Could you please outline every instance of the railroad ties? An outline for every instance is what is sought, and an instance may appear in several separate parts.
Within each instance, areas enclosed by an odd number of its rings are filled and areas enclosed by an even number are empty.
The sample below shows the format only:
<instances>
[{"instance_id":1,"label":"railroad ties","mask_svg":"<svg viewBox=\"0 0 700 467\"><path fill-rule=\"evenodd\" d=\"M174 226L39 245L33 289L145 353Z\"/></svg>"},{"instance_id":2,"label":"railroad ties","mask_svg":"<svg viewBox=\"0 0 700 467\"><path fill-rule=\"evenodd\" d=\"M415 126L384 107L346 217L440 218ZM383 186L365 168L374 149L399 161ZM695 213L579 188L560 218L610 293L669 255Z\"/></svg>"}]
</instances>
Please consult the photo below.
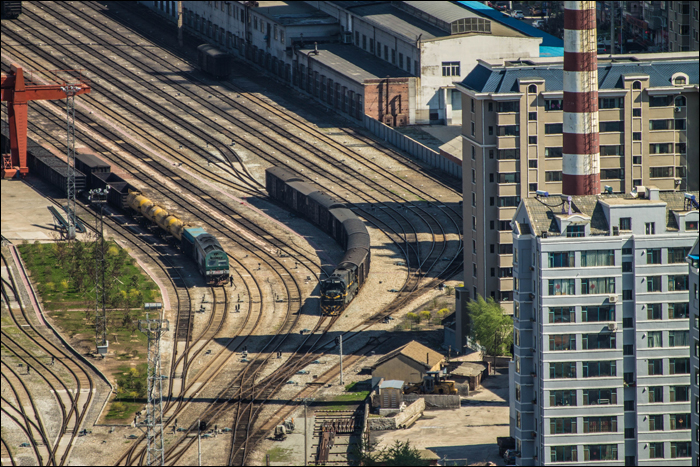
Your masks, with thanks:
<instances>
[{"instance_id":1,"label":"railroad ties","mask_svg":"<svg viewBox=\"0 0 700 467\"><path fill-rule=\"evenodd\" d=\"M362 409L342 411L323 410L315 411L315 417L314 436L318 438L316 461L316 465L337 464L347 464L349 455L348 448L353 444L358 441L361 434L361 422L357 424L357 420L362 420Z\"/></svg>"}]
</instances>

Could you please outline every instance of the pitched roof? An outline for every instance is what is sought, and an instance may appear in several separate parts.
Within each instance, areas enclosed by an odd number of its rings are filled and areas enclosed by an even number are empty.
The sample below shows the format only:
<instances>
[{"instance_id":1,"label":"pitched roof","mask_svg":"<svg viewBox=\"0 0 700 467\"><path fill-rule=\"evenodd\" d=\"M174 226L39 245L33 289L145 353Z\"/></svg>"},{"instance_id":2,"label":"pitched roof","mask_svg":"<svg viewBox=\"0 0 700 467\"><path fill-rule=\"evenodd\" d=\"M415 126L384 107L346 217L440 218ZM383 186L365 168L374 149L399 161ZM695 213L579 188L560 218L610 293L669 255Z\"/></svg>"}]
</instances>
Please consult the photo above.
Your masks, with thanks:
<instances>
[{"instance_id":1,"label":"pitched roof","mask_svg":"<svg viewBox=\"0 0 700 467\"><path fill-rule=\"evenodd\" d=\"M667 228L673 230L678 229L673 211L685 211L685 197L683 192L659 192L659 201L653 201L635 198L628 194L607 194L583 196L573 196L572 201L572 214L579 213L591 218L590 225L592 235L608 235L610 230L602 205L599 201L636 204L665 202L667 215ZM555 215L561 214L562 201L557 197L549 198L527 198L522 200L530 221L533 234L539 236L546 231L551 237L560 235ZM697 192L691 192L697 196Z\"/></svg>"},{"instance_id":2,"label":"pitched roof","mask_svg":"<svg viewBox=\"0 0 700 467\"><path fill-rule=\"evenodd\" d=\"M383 363L396 357L402 355L416 362L421 364L428 370L440 362L444 360L444 356L437 352L415 341L412 341L407 344L387 354L378 360L374 367L375 368ZM425 361L428 356L429 362Z\"/></svg>"}]
</instances>

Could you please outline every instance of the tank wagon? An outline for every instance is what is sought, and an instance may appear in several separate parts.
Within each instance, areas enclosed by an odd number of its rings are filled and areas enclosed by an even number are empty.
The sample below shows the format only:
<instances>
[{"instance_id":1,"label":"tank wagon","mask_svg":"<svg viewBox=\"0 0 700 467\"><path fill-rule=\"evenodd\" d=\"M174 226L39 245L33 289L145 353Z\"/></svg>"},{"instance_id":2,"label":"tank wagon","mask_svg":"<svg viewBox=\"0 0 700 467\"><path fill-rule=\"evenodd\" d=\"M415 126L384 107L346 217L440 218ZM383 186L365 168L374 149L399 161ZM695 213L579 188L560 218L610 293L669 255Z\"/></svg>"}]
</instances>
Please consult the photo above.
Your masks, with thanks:
<instances>
[{"instance_id":1,"label":"tank wagon","mask_svg":"<svg viewBox=\"0 0 700 467\"><path fill-rule=\"evenodd\" d=\"M188 225L179 218L162 207L144 196L138 190L131 190L127 197L127 202L130 208L143 216L151 222L156 224L179 241L182 251L188 256L193 259L198 266L199 271L204 277L208 285L224 285L229 279L229 264L227 255L216 238L201 227L196 227Z\"/></svg>"},{"instance_id":2,"label":"tank wagon","mask_svg":"<svg viewBox=\"0 0 700 467\"><path fill-rule=\"evenodd\" d=\"M327 315L336 315L342 312L357 294L366 281L369 273L371 256L369 235L365 225L346 205L296 176L292 171L279 167L266 168L266 187L270 197L280 202L294 212L317 226L331 237L346 251L338 266L329 277L321 281L320 286L322 312Z\"/></svg>"}]
</instances>

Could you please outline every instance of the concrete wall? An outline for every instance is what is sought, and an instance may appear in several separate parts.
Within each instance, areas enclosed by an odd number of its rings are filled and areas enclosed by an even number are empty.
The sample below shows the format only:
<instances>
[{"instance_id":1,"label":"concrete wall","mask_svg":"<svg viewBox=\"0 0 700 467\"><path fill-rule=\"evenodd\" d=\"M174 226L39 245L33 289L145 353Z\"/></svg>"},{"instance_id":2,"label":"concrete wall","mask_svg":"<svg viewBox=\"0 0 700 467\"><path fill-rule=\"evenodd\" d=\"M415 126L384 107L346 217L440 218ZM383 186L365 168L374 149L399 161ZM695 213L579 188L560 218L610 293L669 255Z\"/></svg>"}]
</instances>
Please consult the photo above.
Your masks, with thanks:
<instances>
[{"instance_id":1,"label":"concrete wall","mask_svg":"<svg viewBox=\"0 0 700 467\"><path fill-rule=\"evenodd\" d=\"M462 122L461 109L452 109L452 90L454 82L463 80L477 65L477 59L503 59L533 57L539 57L539 45L542 38L496 36L485 34L470 34L472 35L451 36L420 42L421 80L417 97L417 123L430 123L430 113L436 114L439 122L457 124ZM442 76L442 62L460 62L459 76Z\"/></svg>"},{"instance_id":2,"label":"concrete wall","mask_svg":"<svg viewBox=\"0 0 700 467\"><path fill-rule=\"evenodd\" d=\"M411 156L432 167L438 168L449 174L462 179L462 168L452 161L446 159L437 152L432 150L418 142L394 130L388 126L365 114L363 119L365 127L376 136L392 144L398 148L406 152Z\"/></svg>"},{"instance_id":3,"label":"concrete wall","mask_svg":"<svg viewBox=\"0 0 700 467\"><path fill-rule=\"evenodd\" d=\"M418 395L414 394L404 395L404 401L408 404L423 398L426 409L446 409L459 408L461 405L460 395L449 395L427 394Z\"/></svg>"}]
</instances>

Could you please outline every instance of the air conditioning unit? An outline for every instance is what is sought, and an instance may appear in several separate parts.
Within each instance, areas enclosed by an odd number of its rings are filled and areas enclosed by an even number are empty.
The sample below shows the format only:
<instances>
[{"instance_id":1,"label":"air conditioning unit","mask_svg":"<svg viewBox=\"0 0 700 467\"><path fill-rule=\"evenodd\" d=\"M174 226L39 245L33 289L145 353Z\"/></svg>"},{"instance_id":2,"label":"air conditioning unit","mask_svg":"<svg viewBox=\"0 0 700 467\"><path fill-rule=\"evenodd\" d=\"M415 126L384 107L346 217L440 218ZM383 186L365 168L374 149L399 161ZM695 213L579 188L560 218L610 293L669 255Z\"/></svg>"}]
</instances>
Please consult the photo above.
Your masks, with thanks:
<instances>
[{"instance_id":1,"label":"air conditioning unit","mask_svg":"<svg viewBox=\"0 0 700 467\"><path fill-rule=\"evenodd\" d=\"M676 185L680 185L682 183L682 179L675 178L677 179L674 180L675 184Z\"/></svg>"},{"instance_id":2,"label":"air conditioning unit","mask_svg":"<svg viewBox=\"0 0 700 467\"><path fill-rule=\"evenodd\" d=\"M611 332L616 332L617 330L617 323L608 323L608 330Z\"/></svg>"},{"instance_id":3,"label":"air conditioning unit","mask_svg":"<svg viewBox=\"0 0 700 467\"><path fill-rule=\"evenodd\" d=\"M608 299L610 303L616 303L617 301L617 295L609 295Z\"/></svg>"},{"instance_id":4,"label":"air conditioning unit","mask_svg":"<svg viewBox=\"0 0 700 467\"><path fill-rule=\"evenodd\" d=\"M612 232L613 236L619 236L619 227L617 226L613 226L612 228Z\"/></svg>"},{"instance_id":5,"label":"air conditioning unit","mask_svg":"<svg viewBox=\"0 0 700 467\"><path fill-rule=\"evenodd\" d=\"M681 112L682 108L680 107L675 107L675 109L674 109L676 113Z\"/></svg>"}]
</instances>

